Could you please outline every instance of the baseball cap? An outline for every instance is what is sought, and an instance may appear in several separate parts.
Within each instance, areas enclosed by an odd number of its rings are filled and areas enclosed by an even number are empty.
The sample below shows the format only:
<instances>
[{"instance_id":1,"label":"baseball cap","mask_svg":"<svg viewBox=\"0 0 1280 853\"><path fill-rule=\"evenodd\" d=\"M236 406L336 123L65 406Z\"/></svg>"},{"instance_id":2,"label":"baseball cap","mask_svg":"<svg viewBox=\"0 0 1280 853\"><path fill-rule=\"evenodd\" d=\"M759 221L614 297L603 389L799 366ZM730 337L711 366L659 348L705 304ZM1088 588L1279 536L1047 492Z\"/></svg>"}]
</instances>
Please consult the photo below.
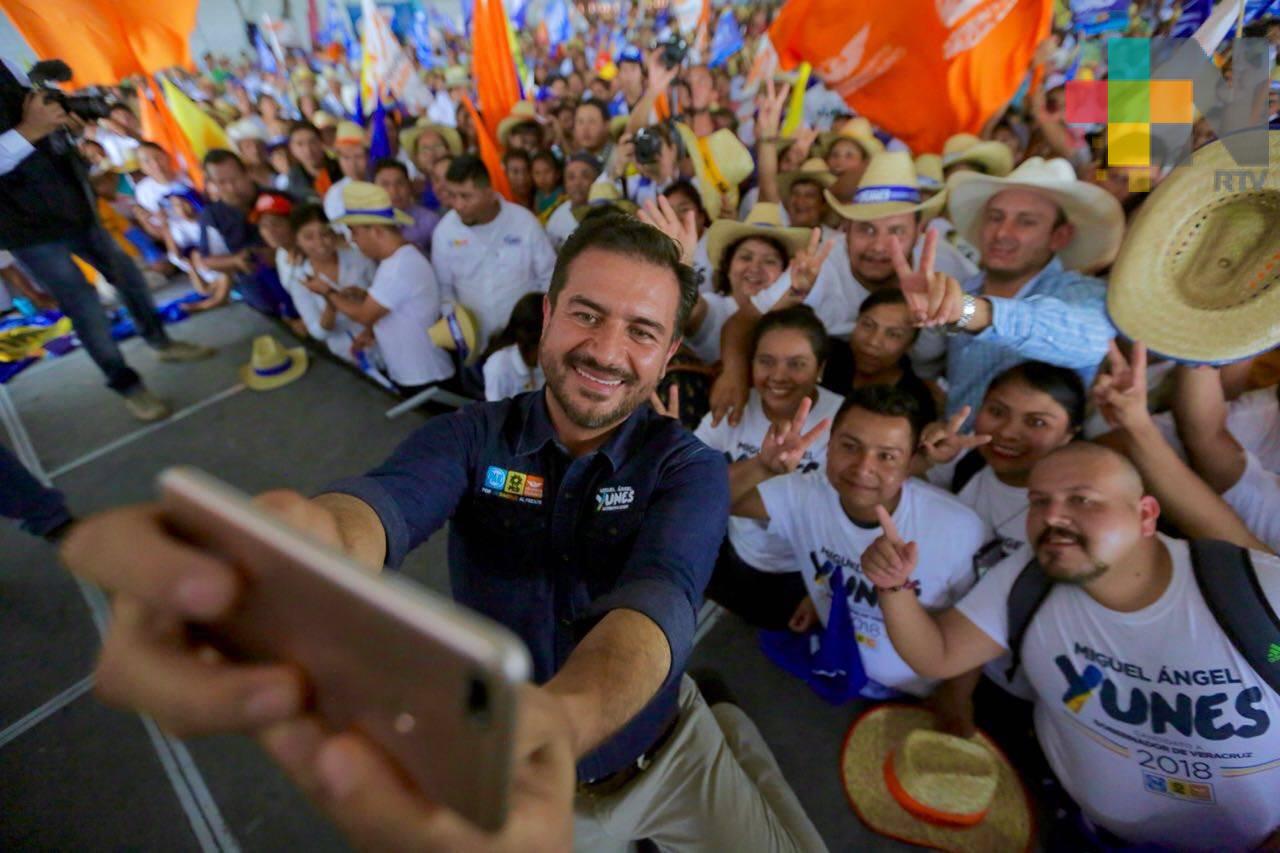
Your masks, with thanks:
<instances>
[{"instance_id":1,"label":"baseball cap","mask_svg":"<svg viewBox=\"0 0 1280 853\"><path fill-rule=\"evenodd\" d=\"M282 216L288 216L292 209L292 203L289 197L280 193L264 192L258 196L248 217L250 223L257 223L263 215L272 214Z\"/></svg>"}]
</instances>

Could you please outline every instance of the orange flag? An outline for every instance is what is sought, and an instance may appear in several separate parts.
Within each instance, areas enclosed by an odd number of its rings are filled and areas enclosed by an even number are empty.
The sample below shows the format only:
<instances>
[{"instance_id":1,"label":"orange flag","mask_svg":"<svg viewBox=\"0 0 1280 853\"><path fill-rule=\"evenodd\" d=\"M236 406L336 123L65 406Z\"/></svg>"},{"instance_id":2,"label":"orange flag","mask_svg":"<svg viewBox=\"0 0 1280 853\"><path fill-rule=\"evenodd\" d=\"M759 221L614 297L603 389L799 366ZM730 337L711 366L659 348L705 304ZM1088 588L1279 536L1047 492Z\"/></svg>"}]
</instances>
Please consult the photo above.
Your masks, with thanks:
<instances>
[{"instance_id":1,"label":"orange flag","mask_svg":"<svg viewBox=\"0 0 1280 853\"><path fill-rule=\"evenodd\" d=\"M1049 34L1054 0L901 0L895 3L849 3L845 0L788 0L768 32L784 69L808 60L825 84L840 95L857 112L908 144L914 153L939 152L947 138L958 132L978 133L987 120L1010 101L1028 71L1036 45Z\"/></svg>"},{"instance_id":2,"label":"orange flag","mask_svg":"<svg viewBox=\"0 0 1280 853\"><path fill-rule=\"evenodd\" d=\"M472 37L472 51L473 74L486 126L492 139L497 139L497 124L508 115L520 96L515 64L508 39L506 14L501 0L476 0L473 14Z\"/></svg>"},{"instance_id":3,"label":"orange flag","mask_svg":"<svg viewBox=\"0 0 1280 853\"><path fill-rule=\"evenodd\" d=\"M509 201L515 201L508 181L499 148L494 136L483 123L468 95L463 100L477 131L479 154L490 176L491 186Z\"/></svg>"},{"instance_id":4,"label":"orange flag","mask_svg":"<svg viewBox=\"0 0 1280 853\"><path fill-rule=\"evenodd\" d=\"M195 25L197 0L13 0L0 0L0 5L39 59L61 58L70 65L75 74L71 85L114 84L129 75L151 72L175 66L191 67L189 40Z\"/></svg>"}]
</instances>

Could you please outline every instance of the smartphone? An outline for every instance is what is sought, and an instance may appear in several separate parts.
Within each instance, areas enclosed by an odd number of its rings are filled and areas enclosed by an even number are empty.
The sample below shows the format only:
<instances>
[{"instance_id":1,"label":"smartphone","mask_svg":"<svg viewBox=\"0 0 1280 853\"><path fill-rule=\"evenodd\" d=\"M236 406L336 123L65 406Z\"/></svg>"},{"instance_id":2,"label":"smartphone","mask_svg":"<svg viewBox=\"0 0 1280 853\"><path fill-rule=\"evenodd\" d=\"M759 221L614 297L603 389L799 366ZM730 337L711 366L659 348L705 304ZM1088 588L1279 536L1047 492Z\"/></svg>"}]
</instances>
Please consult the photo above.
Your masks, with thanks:
<instances>
[{"instance_id":1,"label":"smartphone","mask_svg":"<svg viewBox=\"0 0 1280 853\"><path fill-rule=\"evenodd\" d=\"M308 677L311 706L334 730L356 729L380 746L429 799L449 807L480 828L491 831L501 828L507 816L519 685L530 678L531 662L523 641L506 628L402 578L376 576L337 551L308 538L254 505L246 495L196 468L178 467L164 470L157 481L165 520L176 534L232 563L243 576L244 590L233 615L225 621L194 626L194 630L221 651L238 660L287 662L298 666Z\"/></svg>"}]
</instances>

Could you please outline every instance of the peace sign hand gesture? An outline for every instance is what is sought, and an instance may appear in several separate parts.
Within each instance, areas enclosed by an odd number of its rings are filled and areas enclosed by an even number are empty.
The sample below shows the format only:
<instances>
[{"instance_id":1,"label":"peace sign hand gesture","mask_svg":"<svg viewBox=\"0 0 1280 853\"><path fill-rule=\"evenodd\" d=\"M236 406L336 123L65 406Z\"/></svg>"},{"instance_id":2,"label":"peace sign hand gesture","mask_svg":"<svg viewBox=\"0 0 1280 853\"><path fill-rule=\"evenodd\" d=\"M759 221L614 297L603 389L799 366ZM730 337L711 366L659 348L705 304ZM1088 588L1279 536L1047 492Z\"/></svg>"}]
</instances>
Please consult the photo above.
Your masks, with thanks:
<instances>
[{"instance_id":1,"label":"peace sign hand gesture","mask_svg":"<svg viewBox=\"0 0 1280 853\"><path fill-rule=\"evenodd\" d=\"M961 316L964 294L959 282L951 276L934 270L938 233L933 229L927 229L919 261L914 269L907 261L908 248L895 238L891 243L892 257L900 288L905 297L915 325L919 327L934 327L957 322Z\"/></svg>"},{"instance_id":2,"label":"peace sign hand gesture","mask_svg":"<svg viewBox=\"0 0 1280 853\"><path fill-rule=\"evenodd\" d=\"M830 418L825 418L808 432L803 432L804 425L812 407L812 399L806 398L801 403L793 419L779 428L776 424L771 426L764 439L758 458L760 462L772 475L783 475L793 472L798 466L808 448L830 427Z\"/></svg>"},{"instance_id":3,"label":"peace sign hand gesture","mask_svg":"<svg viewBox=\"0 0 1280 853\"><path fill-rule=\"evenodd\" d=\"M876 513L883 531L861 555L861 569L868 579L881 591L895 591L908 585L910 576L916 567L918 556L918 548L916 542L906 542L899 533L888 511L882 506L876 506Z\"/></svg>"},{"instance_id":4,"label":"peace sign hand gesture","mask_svg":"<svg viewBox=\"0 0 1280 853\"><path fill-rule=\"evenodd\" d=\"M636 217L642 221L657 228L677 243L681 250L681 262L687 265L692 265L698 241L696 222L696 211L689 210L682 221L667 197L659 195L656 199L646 200Z\"/></svg>"},{"instance_id":5,"label":"peace sign hand gesture","mask_svg":"<svg viewBox=\"0 0 1280 853\"><path fill-rule=\"evenodd\" d=\"M790 86L784 84L780 92L776 90L772 79L767 79L765 93L761 100L757 121L757 138L761 140L777 137L781 124L782 113L790 93Z\"/></svg>"},{"instance_id":6,"label":"peace sign hand gesture","mask_svg":"<svg viewBox=\"0 0 1280 853\"><path fill-rule=\"evenodd\" d=\"M821 270L835 245L834 241L820 242L823 234L820 228L814 227L811 232L807 246L796 253L788 269L791 275L791 290L797 302L803 301L812 289Z\"/></svg>"},{"instance_id":7,"label":"peace sign hand gesture","mask_svg":"<svg viewBox=\"0 0 1280 853\"><path fill-rule=\"evenodd\" d=\"M1111 427L1130 430L1143 425L1151 419L1148 406L1147 369L1147 352L1145 344L1139 341L1133 343L1132 362L1126 360L1114 339L1110 343L1107 359L1110 365L1110 373L1099 373L1092 388L1092 395L1101 414Z\"/></svg>"},{"instance_id":8,"label":"peace sign hand gesture","mask_svg":"<svg viewBox=\"0 0 1280 853\"><path fill-rule=\"evenodd\" d=\"M959 410L945 423L940 421L930 424L923 430L920 442L921 448L931 466L949 463L963 453L976 447L989 443L992 437L984 434L973 434L961 435L960 430L971 412L971 407L966 405Z\"/></svg>"}]
</instances>

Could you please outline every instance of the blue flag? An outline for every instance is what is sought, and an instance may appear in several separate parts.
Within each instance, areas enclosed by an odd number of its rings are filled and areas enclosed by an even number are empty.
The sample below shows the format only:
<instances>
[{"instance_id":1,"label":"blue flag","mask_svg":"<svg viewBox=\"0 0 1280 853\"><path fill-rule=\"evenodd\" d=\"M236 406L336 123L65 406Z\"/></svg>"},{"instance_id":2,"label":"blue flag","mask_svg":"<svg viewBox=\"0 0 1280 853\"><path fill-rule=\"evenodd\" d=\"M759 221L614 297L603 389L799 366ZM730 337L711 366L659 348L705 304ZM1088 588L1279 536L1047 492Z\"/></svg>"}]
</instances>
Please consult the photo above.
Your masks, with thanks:
<instances>
[{"instance_id":1,"label":"blue flag","mask_svg":"<svg viewBox=\"0 0 1280 853\"><path fill-rule=\"evenodd\" d=\"M740 25L731 9L726 8L721 13L716 25L711 44L709 67L715 68L723 64L743 47L744 42Z\"/></svg>"},{"instance_id":2,"label":"blue flag","mask_svg":"<svg viewBox=\"0 0 1280 853\"><path fill-rule=\"evenodd\" d=\"M385 109L380 98L370 118L372 126L369 155L371 165L381 159L391 156L391 146L386 127L386 114Z\"/></svg>"},{"instance_id":3,"label":"blue flag","mask_svg":"<svg viewBox=\"0 0 1280 853\"><path fill-rule=\"evenodd\" d=\"M428 15L424 10L418 9L414 12L412 25L409 35L417 57L422 66L427 69L432 69L437 66L430 38L430 23Z\"/></svg>"},{"instance_id":4,"label":"blue flag","mask_svg":"<svg viewBox=\"0 0 1280 853\"><path fill-rule=\"evenodd\" d=\"M1127 28L1129 20L1129 0L1070 0L1070 6L1073 22L1073 29L1076 33L1084 35L1095 35L1111 31L1122 32Z\"/></svg>"},{"instance_id":5,"label":"blue flag","mask_svg":"<svg viewBox=\"0 0 1280 853\"><path fill-rule=\"evenodd\" d=\"M545 10L545 17L550 47L554 49L571 39L571 24L567 0L550 0Z\"/></svg>"},{"instance_id":6,"label":"blue flag","mask_svg":"<svg viewBox=\"0 0 1280 853\"><path fill-rule=\"evenodd\" d=\"M829 703L839 705L858 697L868 678L862 664L855 630L852 621L842 567L837 566L827 580L834 593L826 625L803 635L788 630L760 632L759 644L766 657L786 671L804 680L822 698Z\"/></svg>"},{"instance_id":7,"label":"blue flag","mask_svg":"<svg viewBox=\"0 0 1280 853\"><path fill-rule=\"evenodd\" d=\"M1183 5L1180 15L1171 32L1171 36L1175 38L1190 38L1203 23L1211 12L1212 0L1187 0Z\"/></svg>"},{"instance_id":8,"label":"blue flag","mask_svg":"<svg viewBox=\"0 0 1280 853\"><path fill-rule=\"evenodd\" d=\"M278 73L279 69L274 53L270 50L262 33L261 28L256 28L254 34L254 44L258 59L260 69L265 73L274 74Z\"/></svg>"}]
</instances>

